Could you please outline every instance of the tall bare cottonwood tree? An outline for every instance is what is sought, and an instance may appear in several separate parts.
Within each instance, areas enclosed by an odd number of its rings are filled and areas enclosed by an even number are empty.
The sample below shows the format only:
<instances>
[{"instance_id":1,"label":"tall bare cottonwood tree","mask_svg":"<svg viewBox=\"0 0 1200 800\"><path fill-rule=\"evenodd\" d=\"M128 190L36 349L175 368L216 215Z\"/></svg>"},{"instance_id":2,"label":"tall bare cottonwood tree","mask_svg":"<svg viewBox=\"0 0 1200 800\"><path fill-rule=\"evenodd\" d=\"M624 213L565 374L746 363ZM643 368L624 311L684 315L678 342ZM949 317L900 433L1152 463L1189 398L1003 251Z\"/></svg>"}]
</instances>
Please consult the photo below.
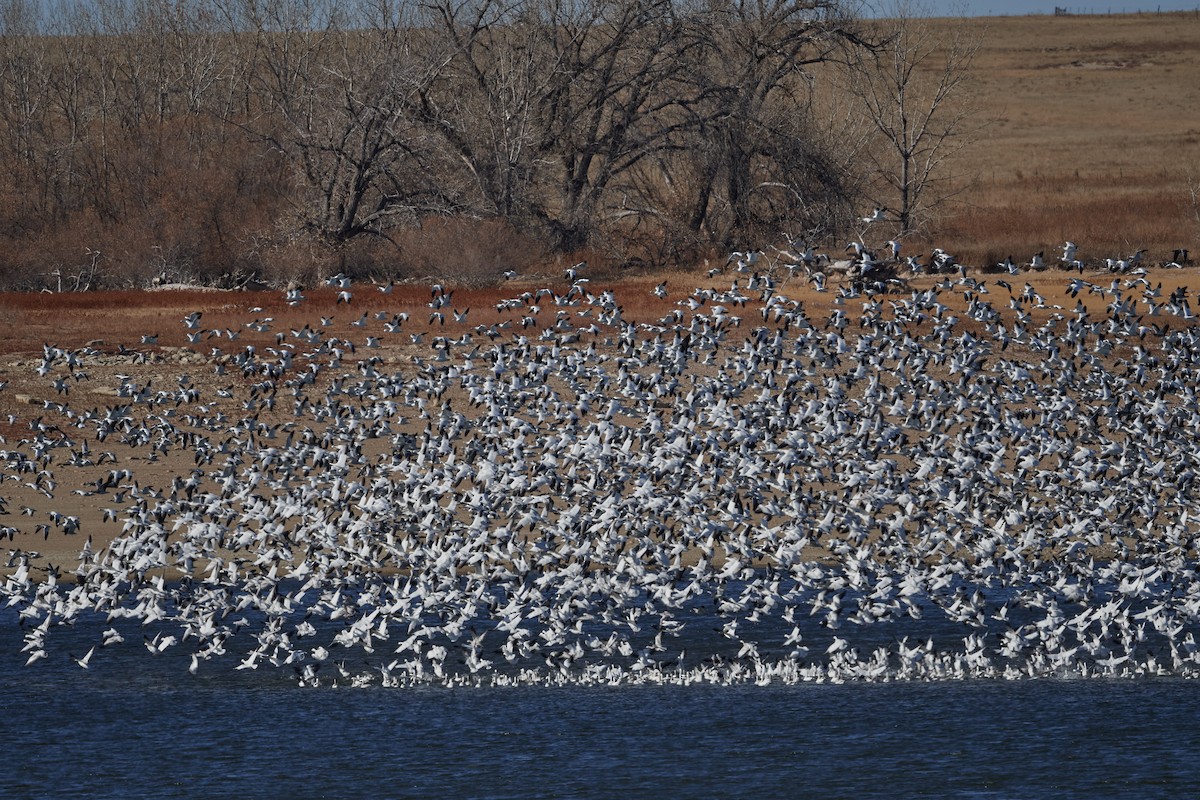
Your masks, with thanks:
<instances>
[{"instance_id":1,"label":"tall bare cottonwood tree","mask_svg":"<svg viewBox=\"0 0 1200 800\"><path fill-rule=\"evenodd\" d=\"M778 228L799 217L819 216L839 206L848 193L835 160L815 135L811 67L845 59L868 44L859 36L857 20L847 12L847 3L827 0L711 0L700 7L693 19L705 44L693 78L697 85L699 138L704 144L693 163L698 175L688 223L695 231L707 227L723 244L732 245L779 233ZM799 225L832 228L837 219L813 219Z\"/></svg>"},{"instance_id":2,"label":"tall bare cottonwood tree","mask_svg":"<svg viewBox=\"0 0 1200 800\"><path fill-rule=\"evenodd\" d=\"M972 63L981 43L965 26L946 21L934 26L917 1L899 0L884 8L887 18L878 23L882 47L862 52L863 58L848 71L846 85L879 135L877 146L869 151L877 184L873 191L875 205L893 209L902 234L918 229L938 206L955 193L945 167L952 157L973 140L976 109L971 100Z\"/></svg>"},{"instance_id":3,"label":"tall bare cottonwood tree","mask_svg":"<svg viewBox=\"0 0 1200 800\"><path fill-rule=\"evenodd\" d=\"M553 248L564 251L580 248L613 217L631 172L648 156L665 147L680 128L692 124L676 111L687 99L684 81L687 65L678 55L690 45L671 0L536 0L515 4L492 0L434 0L427 6L438 20L441 37L454 52L451 69L460 94L432 91L422 96L427 122L438 130L457 157L468 166L487 205L499 213L513 213L516 222L541 228Z\"/></svg>"},{"instance_id":4,"label":"tall bare cottonwood tree","mask_svg":"<svg viewBox=\"0 0 1200 800\"><path fill-rule=\"evenodd\" d=\"M386 236L394 218L451 209L447 187L429 179L436 172L417 121L417 103L422 87L437 71L413 40L419 31L408 14L408 5L379 0L348 4L306 0L237 0L226 9L235 40L240 28L248 28L254 46L241 66L240 78L247 84L248 109L233 109L229 120L278 151L294 166L297 176L293 215L299 227L334 247L362 234Z\"/></svg>"}]
</instances>

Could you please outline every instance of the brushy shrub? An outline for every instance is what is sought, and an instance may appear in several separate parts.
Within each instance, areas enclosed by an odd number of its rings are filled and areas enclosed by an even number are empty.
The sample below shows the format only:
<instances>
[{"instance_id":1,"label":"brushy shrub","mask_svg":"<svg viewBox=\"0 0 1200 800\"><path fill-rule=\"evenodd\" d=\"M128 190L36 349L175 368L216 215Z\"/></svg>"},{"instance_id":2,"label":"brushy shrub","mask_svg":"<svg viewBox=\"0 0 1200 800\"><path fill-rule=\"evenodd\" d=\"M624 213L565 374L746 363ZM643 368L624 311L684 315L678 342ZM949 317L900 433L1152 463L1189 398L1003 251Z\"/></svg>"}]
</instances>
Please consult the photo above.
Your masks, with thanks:
<instances>
[{"instance_id":1,"label":"brushy shrub","mask_svg":"<svg viewBox=\"0 0 1200 800\"><path fill-rule=\"evenodd\" d=\"M503 219L477 219L457 217L427 217L419 226L396 231L392 237L398 249L396 271L382 276L409 279L432 278L462 285L475 286L494 284L501 280L506 270L529 274L547 259L547 252L544 246L531 236L520 231Z\"/></svg>"}]
</instances>

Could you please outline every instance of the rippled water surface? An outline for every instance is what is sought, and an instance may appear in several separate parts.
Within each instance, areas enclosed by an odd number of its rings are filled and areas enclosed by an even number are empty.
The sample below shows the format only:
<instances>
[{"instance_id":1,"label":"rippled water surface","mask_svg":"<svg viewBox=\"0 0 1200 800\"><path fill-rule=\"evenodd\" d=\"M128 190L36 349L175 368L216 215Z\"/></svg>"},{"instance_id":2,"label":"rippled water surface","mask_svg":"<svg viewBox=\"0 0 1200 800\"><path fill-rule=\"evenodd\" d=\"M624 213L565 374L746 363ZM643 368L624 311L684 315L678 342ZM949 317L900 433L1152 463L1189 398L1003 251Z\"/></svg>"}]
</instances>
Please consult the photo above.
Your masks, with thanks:
<instances>
[{"instance_id":1,"label":"rippled water surface","mask_svg":"<svg viewBox=\"0 0 1200 800\"><path fill-rule=\"evenodd\" d=\"M189 675L180 662L127 651L85 672L66 659L25 668L14 654L0 664L0 725L10 758L18 757L27 768L9 770L0 796L9 797L575 797L1184 797L1200 785L1199 683L1177 679L986 681L886 684L712 687L300 688L274 671Z\"/></svg>"}]
</instances>

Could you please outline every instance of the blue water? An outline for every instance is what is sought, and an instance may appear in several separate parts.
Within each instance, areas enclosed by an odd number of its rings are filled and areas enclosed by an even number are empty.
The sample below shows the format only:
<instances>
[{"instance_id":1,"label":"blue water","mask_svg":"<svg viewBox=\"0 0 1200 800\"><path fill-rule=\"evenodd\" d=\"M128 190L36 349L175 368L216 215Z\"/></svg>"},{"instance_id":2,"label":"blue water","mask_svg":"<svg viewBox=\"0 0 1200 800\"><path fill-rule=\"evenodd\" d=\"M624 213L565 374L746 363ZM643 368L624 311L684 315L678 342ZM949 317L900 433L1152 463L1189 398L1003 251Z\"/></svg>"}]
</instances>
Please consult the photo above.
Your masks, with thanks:
<instances>
[{"instance_id":1,"label":"blue water","mask_svg":"<svg viewBox=\"0 0 1200 800\"><path fill-rule=\"evenodd\" d=\"M1195 796L1200 784L1200 682L1172 678L1000 681L783 686L418 688L301 688L279 672L211 670L190 676L180 658L151 657L135 643L83 670L64 657L26 667L16 654L0 658L0 735L7 751L0 797L362 798L411 797L511 798L550 797L911 797L1062 798Z\"/></svg>"}]
</instances>

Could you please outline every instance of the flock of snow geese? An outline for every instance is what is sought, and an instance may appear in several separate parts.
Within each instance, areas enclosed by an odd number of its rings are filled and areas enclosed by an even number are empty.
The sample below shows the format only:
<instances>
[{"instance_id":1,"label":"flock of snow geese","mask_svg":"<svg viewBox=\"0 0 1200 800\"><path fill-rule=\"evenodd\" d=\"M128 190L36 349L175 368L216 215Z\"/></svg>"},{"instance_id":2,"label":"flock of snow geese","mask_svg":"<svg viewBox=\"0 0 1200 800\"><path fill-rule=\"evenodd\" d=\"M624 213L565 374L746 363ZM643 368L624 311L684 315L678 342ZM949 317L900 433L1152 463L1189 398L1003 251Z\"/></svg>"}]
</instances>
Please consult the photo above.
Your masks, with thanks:
<instances>
[{"instance_id":1,"label":"flock of snow geese","mask_svg":"<svg viewBox=\"0 0 1200 800\"><path fill-rule=\"evenodd\" d=\"M502 323L471 325L442 286L430 292L429 312L445 335L409 332L407 312L353 313L357 340L327 334L330 318L279 331L261 318L246 326L275 335L275 346L242 345L230 330L214 367L233 380L217 397L184 375L164 389L122 374L118 404L87 410L66 400L0 453L4 476L54 500L58 470L87 463L99 476L86 493L103 498L121 534L103 547L84 540L75 566L40 569L33 549L42 536L8 525L8 571L0 580L0 625L19 632L26 664L69 658L94 670L111 647L145 647L150 658L172 653L191 670L272 670L303 685L767 683L1200 674L1200 585L1195 570L1200 522L1200 339L1184 289L1164 293L1141 273L1094 281L1064 273L1076 305L1057 305L1001 276L946 275L928 288L887 296L831 287L831 313L812 314L765 273L738 274L730 290L694 289L660 320L629 321L614 291L591 291L580 267L567 288L524 292L497 305ZM194 466L162 487L139 482L133 462L104 454L117 444L150 460L183 449ZM46 345L37 373L50 389L65 384L94 353ZM55 638L65 628L95 631L94 647L68 652ZM85 538L77 519L54 511L40 530ZM368 307L349 280L338 276L338 303ZM393 369L378 353L401 341L412 355ZM198 312L180 322L188 335L206 331ZM301 311L308 299L292 289L286 303Z\"/></svg>"}]
</instances>

